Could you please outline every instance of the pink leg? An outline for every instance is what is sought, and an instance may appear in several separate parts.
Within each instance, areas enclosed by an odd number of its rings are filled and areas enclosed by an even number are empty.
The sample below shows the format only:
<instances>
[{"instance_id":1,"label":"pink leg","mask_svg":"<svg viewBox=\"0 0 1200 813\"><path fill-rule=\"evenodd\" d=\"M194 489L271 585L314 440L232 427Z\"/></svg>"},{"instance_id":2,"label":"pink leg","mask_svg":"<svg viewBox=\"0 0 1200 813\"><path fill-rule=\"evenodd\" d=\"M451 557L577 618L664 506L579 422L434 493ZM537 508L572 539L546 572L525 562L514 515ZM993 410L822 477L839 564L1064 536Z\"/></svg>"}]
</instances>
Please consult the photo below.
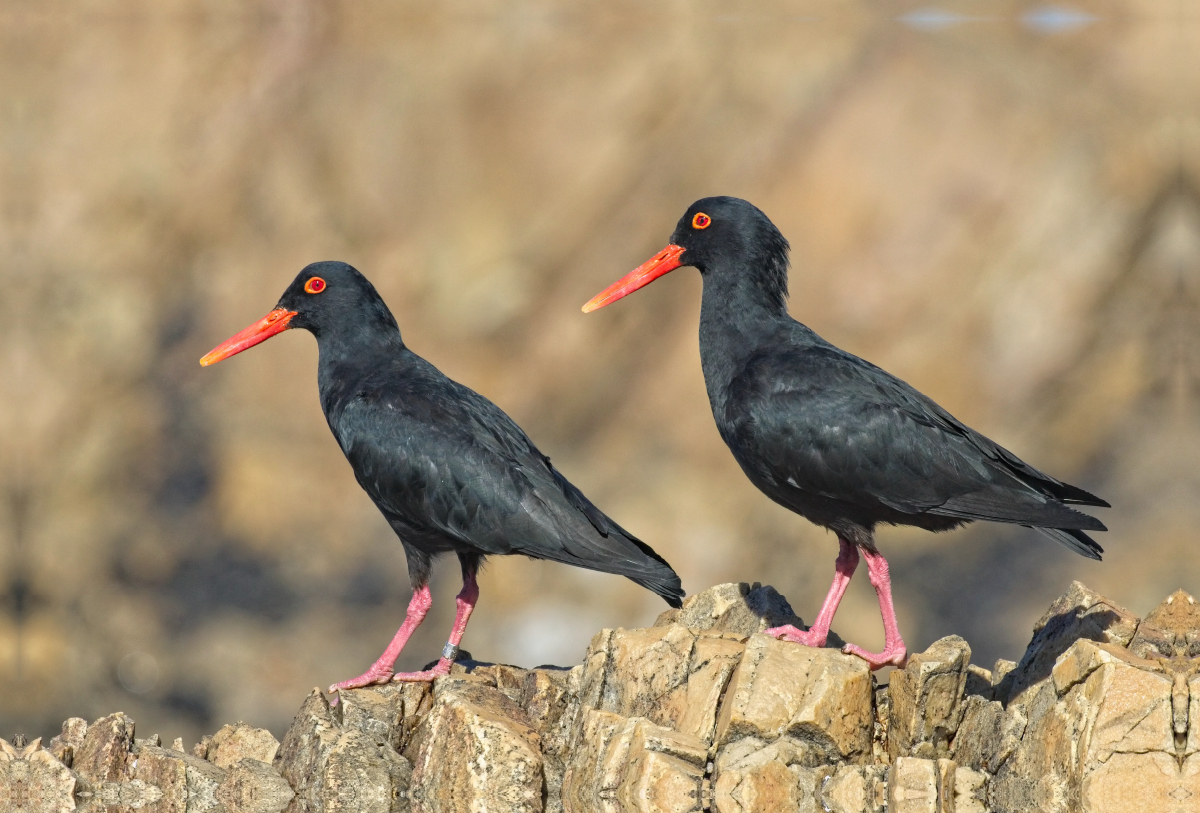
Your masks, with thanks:
<instances>
[{"instance_id":1,"label":"pink leg","mask_svg":"<svg viewBox=\"0 0 1200 813\"><path fill-rule=\"evenodd\" d=\"M457 608L455 621L448 642L438 663L431 669L420 672L396 673L391 679L395 681L431 681L437 677L447 675L457 656L459 644L465 631L470 617L478 598L479 592L474 573L467 572L464 576L463 587L456 600Z\"/></svg>"},{"instance_id":2,"label":"pink leg","mask_svg":"<svg viewBox=\"0 0 1200 813\"><path fill-rule=\"evenodd\" d=\"M386 649L376 662L361 676L331 685L329 689L330 693L345 689L352 689L374 684L387 683L392 676L395 662L412 634L424 619L432 604L432 596L428 585L423 585L415 590L409 604L405 620Z\"/></svg>"},{"instance_id":3,"label":"pink leg","mask_svg":"<svg viewBox=\"0 0 1200 813\"><path fill-rule=\"evenodd\" d=\"M782 639L814 647L821 647L825 645L830 627L839 604L859 562L857 547L852 543L839 537L840 550L835 565L835 574L828 593L816 619L807 631L802 631L790 624L765 630L766 634Z\"/></svg>"},{"instance_id":4,"label":"pink leg","mask_svg":"<svg viewBox=\"0 0 1200 813\"><path fill-rule=\"evenodd\" d=\"M883 652L877 654L869 653L857 646L848 644L843 648L844 652L856 655L866 660L873 670L889 664L902 668L907 660L906 648L899 631L891 594L889 568L888 564L881 554L864 550L862 555L866 560L870 580L877 593L885 634L885 647Z\"/></svg>"}]
</instances>

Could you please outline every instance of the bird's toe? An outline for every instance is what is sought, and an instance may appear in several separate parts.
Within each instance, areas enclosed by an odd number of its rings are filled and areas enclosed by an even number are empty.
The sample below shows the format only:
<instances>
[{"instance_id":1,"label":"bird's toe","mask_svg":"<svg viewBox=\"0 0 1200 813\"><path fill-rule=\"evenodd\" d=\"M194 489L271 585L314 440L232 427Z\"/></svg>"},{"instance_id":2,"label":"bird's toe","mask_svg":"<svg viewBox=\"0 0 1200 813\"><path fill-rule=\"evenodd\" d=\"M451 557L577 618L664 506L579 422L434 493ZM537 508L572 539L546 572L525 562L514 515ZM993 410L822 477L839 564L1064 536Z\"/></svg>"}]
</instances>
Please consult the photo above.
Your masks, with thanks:
<instances>
[{"instance_id":1,"label":"bird's toe","mask_svg":"<svg viewBox=\"0 0 1200 813\"><path fill-rule=\"evenodd\" d=\"M355 678L332 684L329 688L329 693L335 693L345 690L355 689L378 684L386 684L392 676L391 670L382 670L373 668L362 675Z\"/></svg>"},{"instance_id":2,"label":"bird's toe","mask_svg":"<svg viewBox=\"0 0 1200 813\"><path fill-rule=\"evenodd\" d=\"M765 634L769 635L778 639L813 647L824 647L827 637L827 632L823 633L819 630L811 629L806 631L789 624L764 630Z\"/></svg>"},{"instance_id":3,"label":"bird's toe","mask_svg":"<svg viewBox=\"0 0 1200 813\"><path fill-rule=\"evenodd\" d=\"M416 672L407 672L397 673L391 676L392 682L430 682L439 677L443 677L448 675L453 661L443 658L432 668L427 670Z\"/></svg>"},{"instance_id":4,"label":"bird's toe","mask_svg":"<svg viewBox=\"0 0 1200 813\"><path fill-rule=\"evenodd\" d=\"M865 660L873 671L888 665L903 668L907 662L907 652L903 644L886 647L882 653L871 653L856 645L848 644L841 649L843 653L855 655Z\"/></svg>"}]
</instances>

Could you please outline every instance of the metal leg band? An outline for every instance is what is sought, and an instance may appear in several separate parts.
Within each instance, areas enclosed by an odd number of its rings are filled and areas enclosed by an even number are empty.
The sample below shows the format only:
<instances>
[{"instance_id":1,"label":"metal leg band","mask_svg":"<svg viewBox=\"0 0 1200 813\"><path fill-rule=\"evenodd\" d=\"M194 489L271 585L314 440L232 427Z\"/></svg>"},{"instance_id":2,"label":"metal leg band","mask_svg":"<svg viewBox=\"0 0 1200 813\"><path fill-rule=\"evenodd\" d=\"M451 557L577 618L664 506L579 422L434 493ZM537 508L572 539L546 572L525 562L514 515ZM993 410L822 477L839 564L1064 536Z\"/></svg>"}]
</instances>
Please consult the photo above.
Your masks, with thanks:
<instances>
[{"instance_id":1,"label":"metal leg band","mask_svg":"<svg viewBox=\"0 0 1200 813\"><path fill-rule=\"evenodd\" d=\"M457 659L459 652L459 647L453 643L447 642L444 647L441 655L442 659L453 662Z\"/></svg>"}]
</instances>

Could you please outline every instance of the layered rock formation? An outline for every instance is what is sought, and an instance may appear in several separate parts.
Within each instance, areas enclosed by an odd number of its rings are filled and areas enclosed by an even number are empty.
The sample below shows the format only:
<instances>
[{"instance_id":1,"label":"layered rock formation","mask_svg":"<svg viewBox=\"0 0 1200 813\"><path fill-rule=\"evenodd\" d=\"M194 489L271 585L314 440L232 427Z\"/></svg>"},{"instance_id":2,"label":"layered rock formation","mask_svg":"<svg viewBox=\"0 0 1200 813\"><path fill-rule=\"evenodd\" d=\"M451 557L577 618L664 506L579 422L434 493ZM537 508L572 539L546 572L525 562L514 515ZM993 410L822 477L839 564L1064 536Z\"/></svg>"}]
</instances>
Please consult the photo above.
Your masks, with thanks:
<instances>
[{"instance_id":1,"label":"layered rock formation","mask_svg":"<svg viewBox=\"0 0 1200 813\"><path fill-rule=\"evenodd\" d=\"M833 649L809 649L756 634L769 625L797 621L786 601L770 587L721 585L692 598L648 629L600 631L579 667L526 669L466 661L434 685L392 685L346 692L335 707L314 689L280 744L266 731L241 724L226 726L185 754L182 741L135 740L133 722L119 712L94 723L71 719L49 745L0 742L0 810L171 811L181 813L433 813L701 813L867 813L962 813L1046 811L1200 811L1200 611L1191 595L1177 591L1143 620L1076 583L1047 610L1020 664L1001 660L990 670L971 664L969 644L955 635L938 641L879 686L862 661Z\"/></svg>"}]
</instances>

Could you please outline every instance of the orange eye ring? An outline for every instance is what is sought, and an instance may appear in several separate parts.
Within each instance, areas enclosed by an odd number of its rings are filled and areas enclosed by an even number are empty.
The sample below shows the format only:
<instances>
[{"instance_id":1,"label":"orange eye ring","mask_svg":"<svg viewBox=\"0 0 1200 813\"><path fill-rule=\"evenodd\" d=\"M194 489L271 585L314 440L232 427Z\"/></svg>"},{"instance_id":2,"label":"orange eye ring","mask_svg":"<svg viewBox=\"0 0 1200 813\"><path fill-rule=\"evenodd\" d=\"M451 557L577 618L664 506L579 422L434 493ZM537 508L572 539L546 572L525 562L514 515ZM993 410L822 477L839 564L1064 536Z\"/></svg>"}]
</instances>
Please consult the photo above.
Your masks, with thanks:
<instances>
[{"instance_id":1,"label":"orange eye ring","mask_svg":"<svg viewBox=\"0 0 1200 813\"><path fill-rule=\"evenodd\" d=\"M305 283L304 290L310 294L320 294L326 287L326 283L324 279L314 276Z\"/></svg>"},{"instance_id":2,"label":"orange eye ring","mask_svg":"<svg viewBox=\"0 0 1200 813\"><path fill-rule=\"evenodd\" d=\"M712 222L710 217L704 213L697 213L692 220L692 224L693 228L700 230L707 228Z\"/></svg>"}]
</instances>

